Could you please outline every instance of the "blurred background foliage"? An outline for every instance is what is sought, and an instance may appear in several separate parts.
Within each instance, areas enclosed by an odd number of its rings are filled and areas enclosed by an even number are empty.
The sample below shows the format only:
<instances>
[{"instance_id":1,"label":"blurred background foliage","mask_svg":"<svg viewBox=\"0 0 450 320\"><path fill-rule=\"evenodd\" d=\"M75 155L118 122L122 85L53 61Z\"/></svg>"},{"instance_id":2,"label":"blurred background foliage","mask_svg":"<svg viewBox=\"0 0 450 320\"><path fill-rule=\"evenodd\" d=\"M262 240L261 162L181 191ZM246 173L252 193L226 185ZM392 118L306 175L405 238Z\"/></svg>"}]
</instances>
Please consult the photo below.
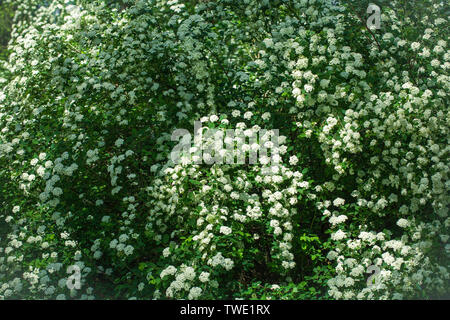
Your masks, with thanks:
<instances>
[{"instance_id":1,"label":"blurred background foliage","mask_svg":"<svg viewBox=\"0 0 450 320\"><path fill-rule=\"evenodd\" d=\"M5 60L8 56L8 51L7 47L10 38L14 15L14 4L8 3L0 0L0 59Z\"/></svg>"}]
</instances>

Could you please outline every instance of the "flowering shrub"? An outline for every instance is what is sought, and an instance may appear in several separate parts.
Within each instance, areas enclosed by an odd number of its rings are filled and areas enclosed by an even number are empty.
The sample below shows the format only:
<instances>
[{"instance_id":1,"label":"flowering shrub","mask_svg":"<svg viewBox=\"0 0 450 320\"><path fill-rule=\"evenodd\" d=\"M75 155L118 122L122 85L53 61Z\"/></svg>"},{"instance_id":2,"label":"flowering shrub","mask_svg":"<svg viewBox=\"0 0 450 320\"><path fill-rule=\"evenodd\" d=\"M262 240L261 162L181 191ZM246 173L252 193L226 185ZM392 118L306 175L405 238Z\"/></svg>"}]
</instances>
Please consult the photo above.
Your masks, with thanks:
<instances>
[{"instance_id":1,"label":"flowering shrub","mask_svg":"<svg viewBox=\"0 0 450 320\"><path fill-rule=\"evenodd\" d=\"M448 24L443 1L426 0L415 18L400 10L397 0L382 8L381 30L368 29L352 1L305 0L245 1L223 0L184 1L180 0L86 1L53 0L44 5L36 0L26 0L17 5L7 61L2 61L0 103L0 299L111 299L115 298L136 299L398 299L439 297L449 294L449 164L449 79ZM228 129L247 137L263 129L277 142L268 157L259 157L257 163L209 162L214 157L227 155L222 142ZM170 159L176 143L170 138L176 129L189 128L200 119L203 131L217 130L182 152L179 163ZM247 155L261 147L264 139L251 143L243 140L240 151ZM367 281L373 268L379 271Z\"/></svg>"}]
</instances>

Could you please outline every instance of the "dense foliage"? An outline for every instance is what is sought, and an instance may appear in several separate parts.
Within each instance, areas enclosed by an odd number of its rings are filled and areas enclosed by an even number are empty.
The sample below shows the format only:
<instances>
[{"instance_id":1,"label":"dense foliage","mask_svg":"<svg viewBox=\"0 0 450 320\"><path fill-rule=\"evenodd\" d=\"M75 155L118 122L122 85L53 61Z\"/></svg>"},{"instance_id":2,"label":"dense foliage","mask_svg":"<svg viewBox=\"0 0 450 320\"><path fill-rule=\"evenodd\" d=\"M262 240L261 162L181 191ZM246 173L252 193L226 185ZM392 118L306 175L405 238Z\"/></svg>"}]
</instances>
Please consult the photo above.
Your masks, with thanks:
<instances>
[{"instance_id":1,"label":"dense foliage","mask_svg":"<svg viewBox=\"0 0 450 320\"><path fill-rule=\"evenodd\" d=\"M0 96L0 299L168 299L405 299L449 296L449 134L450 114L448 108L450 54L448 50L448 8L444 1L381 1L381 30L366 27L368 1L291 0L125 0L121 1L53 0L25 0L16 5L8 60L3 62ZM193 133L194 120L206 128L243 131L278 130L280 164L198 164L188 156L178 164L170 160L173 131L182 127ZM66 285L75 264L81 271L81 289ZM366 283L372 267L379 268L374 283ZM212 136L203 146L221 149Z\"/></svg>"}]
</instances>

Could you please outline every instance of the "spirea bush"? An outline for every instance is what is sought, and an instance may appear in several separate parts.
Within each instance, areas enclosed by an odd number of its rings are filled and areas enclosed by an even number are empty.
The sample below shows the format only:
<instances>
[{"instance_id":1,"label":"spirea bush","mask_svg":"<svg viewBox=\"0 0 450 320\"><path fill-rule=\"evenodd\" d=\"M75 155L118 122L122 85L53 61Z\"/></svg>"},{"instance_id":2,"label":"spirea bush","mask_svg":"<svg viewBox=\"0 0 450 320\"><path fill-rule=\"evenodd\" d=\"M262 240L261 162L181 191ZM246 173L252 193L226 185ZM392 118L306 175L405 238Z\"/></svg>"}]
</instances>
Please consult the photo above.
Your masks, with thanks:
<instances>
[{"instance_id":1,"label":"spirea bush","mask_svg":"<svg viewBox=\"0 0 450 320\"><path fill-rule=\"evenodd\" d=\"M399 299L449 297L449 135L450 115L448 107L449 83L448 18L444 1L423 0L412 13L398 1L383 2L380 30L365 26L367 2L315 0L220 0L46 1L28 0L17 3L8 61L1 61L0 121L0 299ZM256 163L222 163L209 160L226 154L222 140L227 129L243 135L242 150L247 156L262 146L244 139L261 130L276 141L277 164L261 156ZM200 121L202 131L215 130L199 142L196 137L176 162L171 156L178 143L171 133L182 128L194 135L194 121Z\"/></svg>"}]
</instances>

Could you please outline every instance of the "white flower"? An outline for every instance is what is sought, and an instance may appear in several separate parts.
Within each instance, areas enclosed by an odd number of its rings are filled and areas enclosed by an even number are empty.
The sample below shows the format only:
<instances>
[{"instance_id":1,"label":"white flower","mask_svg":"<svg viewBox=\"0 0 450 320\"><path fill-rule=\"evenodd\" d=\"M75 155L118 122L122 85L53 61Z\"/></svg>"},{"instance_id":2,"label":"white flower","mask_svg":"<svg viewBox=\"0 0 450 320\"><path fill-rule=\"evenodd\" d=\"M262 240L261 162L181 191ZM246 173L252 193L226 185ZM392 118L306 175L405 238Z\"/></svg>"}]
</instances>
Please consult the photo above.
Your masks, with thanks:
<instances>
[{"instance_id":1,"label":"white flower","mask_svg":"<svg viewBox=\"0 0 450 320\"><path fill-rule=\"evenodd\" d=\"M267 120L270 119L271 115L269 112L266 112L262 114L262 118L263 120Z\"/></svg>"},{"instance_id":2,"label":"white flower","mask_svg":"<svg viewBox=\"0 0 450 320\"><path fill-rule=\"evenodd\" d=\"M296 165L298 162L298 158L294 155L290 157L289 161L290 165Z\"/></svg>"},{"instance_id":3,"label":"white flower","mask_svg":"<svg viewBox=\"0 0 450 320\"><path fill-rule=\"evenodd\" d=\"M167 275L173 275L175 274L177 270L174 266L170 265L167 268L162 271L160 275L161 279L162 279Z\"/></svg>"},{"instance_id":4,"label":"white flower","mask_svg":"<svg viewBox=\"0 0 450 320\"><path fill-rule=\"evenodd\" d=\"M277 220L271 220L270 222L270 226L274 228L279 226L279 221Z\"/></svg>"},{"instance_id":5,"label":"white flower","mask_svg":"<svg viewBox=\"0 0 450 320\"><path fill-rule=\"evenodd\" d=\"M232 112L232 116L235 117L239 117L241 113L240 112L239 110L233 110Z\"/></svg>"},{"instance_id":6,"label":"white flower","mask_svg":"<svg viewBox=\"0 0 450 320\"><path fill-rule=\"evenodd\" d=\"M282 234L282 229L279 227L275 227L274 230L274 234L277 235L277 236Z\"/></svg>"},{"instance_id":7,"label":"white flower","mask_svg":"<svg viewBox=\"0 0 450 320\"><path fill-rule=\"evenodd\" d=\"M345 200L341 198L337 198L333 201L333 205L336 207L338 207L345 204Z\"/></svg>"},{"instance_id":8,"label":"white flower","mask_svg":"<svg viewBox=\"0 0 450 320\"><path fill-rule=\"evenodd\" d=\"M249 120L253 115L253 113L249 111L248 111L244 113L244 119Z\"/></svg>"},{"instance_id":9,"label":"white flower","mask_svg":"<svg viewBox=\"0 0 450 320\"><path fill-rule=\"evenodd\" d=\"M397 221L397 225L402 228L405 228L409 226L409 224L408 220L402 218Z\"/></svg>"},{"instance_id":10,"label":"white flower","mask_svg":"<svg viewBox=\"0 0 450 320\"><path fill-rule=\"evenodd\" d=\"M420 43L416 42L412 42L414 43L411 43L411 46L412 50L417 51L420 47Z\"/></svg>"},{"instance_id":11,"label":"white flower","mask_svg":"<svg viewBox=\"0 0 450 320\"><path fill-rule=\"evenodd\" d=\"M280 286L276 284L273 284L271 287L272 290L276 290L280 289Z\"/></svg>"},{"instance_id":12,"label":"white flower","mask_svg":"<svg viewBox=\"0 0 450 320\"><path fill-rule=\"evenodd\" d=\"M163 255L164 257L168 257L170 254L170 248L168 247L163 250Z\"/></svg>"},{"instance_id":13,"label":"white flower","mask_svg":"<svg viewBox=\"0 0 450 320\"><path fill-rule=\"evenodd\" d=\"M309 92L313 91L314 87L312 85L306 84L304 87L304 88L307 93L311 93Z\"/></svg>"},{"instance_id":14,"label":"white flower","mask_svg":"<svg viewBox=\"0 0 450 320\"><path fill-rule=\"evenodd\" d=\"M341 215L339 216L332 216L329 220L329 221L333 226L344 222L349 218L345 215Z\"/></svg>"},{"instance_id":15,"label":"white flower","mask_svg":"<svg viewBox=\"0 0 450 320\"><path fill-rule=\"evenodd\" d=\"M134 249L131 245L127 245L124 249L124 253L127 255L131 255L133 253Z\"/></svg>"},{"instance_id":16,"label":"white flower","mask_svg":"<svg viewBox=\"0 0 450 320\"><path fill-rule=\"evenodd\" d=\"M224 226L221 226L220 229L220 233L225 234L223 235L227 235L231 233L232 231L232 229L228 227Z\"/></svg>"},{"instance_id":17,"label":"white flower","mask_svg":"<svg viewBox=\"0 0 450 320\"><path fill-rule=\"evenodd\" d=\"M201 295L202 291L202 289L198 287L192 287L189 292L188 299L196 299Z\"/></svg>"},{"instance_id":18,"label":"white flower","mask_svg":"<svg viewBox=\"0 0 450 320\"><path fill-rule=\"evenodd\" d=\"M115 142L115 146L118 147L122 146L124 142L124 140L120 138L118 138Z\"/></svg>"},{"instance_id":19,"label":"white flower","mask_svg":"<svg viewBox=\"0 0 450 320\"><path fill-rule=\"evenodd\" d=\"M338 231L332 234L331 236L332 240L338 241L344 239L346 237L346 233L341 230L338 230Z\"/></svg>"},{"instance_id":20,"label":"white flower","mask_svg":"<svg viewBox=\"0 0 450 320\"><path fill-rule=\"evenodd\" d=\"M210 273L206 272L202 272L199 276L199 280L202 282L204 282L204 283L209 281L209 279Z\"/></svg>"},{"instance_id":21,"label":"white flower","mask_svg":"<svg viewBox=\"0 0 450 320\"><path fill-rule=\"evenodd\" d=\"M267 38L263 40L264 43L267 48L269 48L273 46L273 40L268 38Z\"/></svg>"}]
</instances>

